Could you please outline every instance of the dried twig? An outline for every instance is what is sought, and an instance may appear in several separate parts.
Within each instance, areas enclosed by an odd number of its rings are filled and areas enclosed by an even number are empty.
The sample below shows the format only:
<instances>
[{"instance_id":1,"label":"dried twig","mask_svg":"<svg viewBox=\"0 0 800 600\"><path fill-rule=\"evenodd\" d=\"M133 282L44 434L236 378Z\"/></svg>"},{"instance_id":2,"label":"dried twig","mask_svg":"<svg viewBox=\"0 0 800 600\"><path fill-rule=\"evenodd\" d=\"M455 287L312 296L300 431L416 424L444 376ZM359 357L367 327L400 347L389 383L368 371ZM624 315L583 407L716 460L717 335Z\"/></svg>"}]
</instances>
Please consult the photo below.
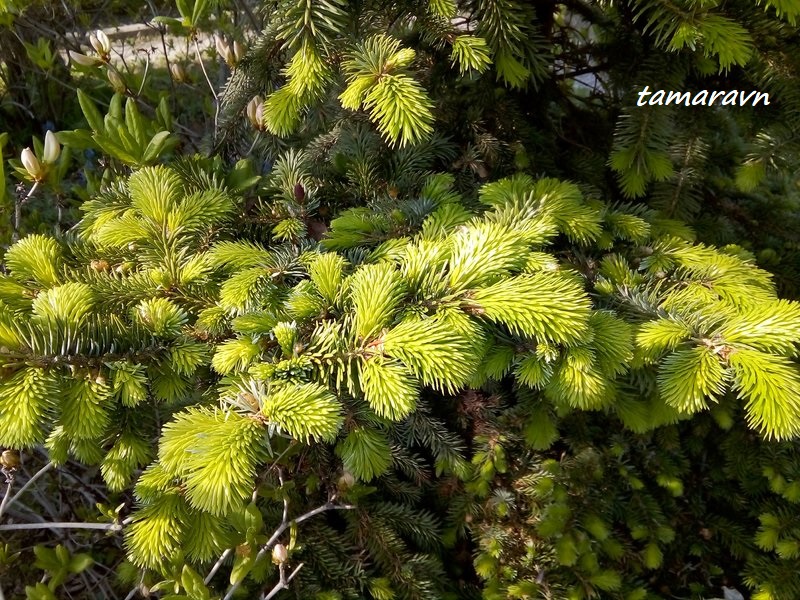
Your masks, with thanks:
<instances>
[{"instance_id":1,"label":"dried twig","mask_svg":"<svg viewBox=\"0 0 800 600\"><path fill-rule=\"evenodd\" d=\"M260 549L254 560L254 563L262 559L272 548L277 542L281 535L290 527L294 524L298 524L325 512L332 510L353 510L355 506L347 504L336 504L333 502L335 495L328 502L315 508L292 520L288 520L287 514L288 512L286 499L284 502L284 516L281 523L276 529L264 546ZM230 586L222 600L230 600L241 584L241 581ZM291 575L284 580L284 587L294 576L303 564L300 564ZM280 587L275 593L284 588ZM268 599L273 596L267 596ZM277 585L281 585L280 581Z\"/></svg>"}]
</instances>

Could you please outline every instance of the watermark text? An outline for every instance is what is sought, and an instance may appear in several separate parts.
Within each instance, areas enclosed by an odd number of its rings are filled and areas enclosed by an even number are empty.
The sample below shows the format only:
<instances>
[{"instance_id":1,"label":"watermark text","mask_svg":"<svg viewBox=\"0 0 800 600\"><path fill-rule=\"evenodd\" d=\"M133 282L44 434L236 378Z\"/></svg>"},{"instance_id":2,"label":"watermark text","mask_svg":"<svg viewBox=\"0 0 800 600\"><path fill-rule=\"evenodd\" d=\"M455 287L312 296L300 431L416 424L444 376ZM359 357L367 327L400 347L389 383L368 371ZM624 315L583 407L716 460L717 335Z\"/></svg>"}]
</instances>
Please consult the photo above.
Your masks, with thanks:
<instances>
[{"instance_id":1,"label":"watermark text","mask_svg":"<svg viewBox=\"0 0 800 600\"><path fill-rule=\"evenodd\" d=\"M645 86L638 94L637 106L651 105L668 106L672 105L697 106L712 106L719 100L717 105L726 106L744 106L751 101L754 107L760 102L765 106L769 105L769 94L755 91L746 92L737 90L725 91L715 91L701 90L695 93L666 90L649 91L649 86Z\"/></svg>"}]
</instances>

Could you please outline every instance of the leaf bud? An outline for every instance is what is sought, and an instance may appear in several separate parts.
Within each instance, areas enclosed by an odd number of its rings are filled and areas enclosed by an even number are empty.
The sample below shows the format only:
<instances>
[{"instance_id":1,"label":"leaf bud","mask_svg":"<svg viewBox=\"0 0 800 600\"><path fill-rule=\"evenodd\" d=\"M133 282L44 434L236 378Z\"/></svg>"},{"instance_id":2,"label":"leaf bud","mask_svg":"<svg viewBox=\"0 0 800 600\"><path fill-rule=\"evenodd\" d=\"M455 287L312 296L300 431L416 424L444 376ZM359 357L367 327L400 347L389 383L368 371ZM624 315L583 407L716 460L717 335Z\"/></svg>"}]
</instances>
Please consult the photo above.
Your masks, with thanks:
<instances>
[{"instance_id":1,"label":"leaf bud","mask_svg":"<svg viewBox=\"0 0 800 600\"><path fill-rule=\"evenodd\" d=\"M101 272L107 272L109 269L109 264L106 260L100 259L93 259L90 263L91 268L96 271Z\"/></svg>"},{"instance_id":2,"label":"leaf bud","mask_svg":"<svg viewBox=\"0 0 800 600\"><path fill-rule=\"evenodd\" d=\"M13 470L17 469L20 465L20 456L18 451L13 449L5 449L0 456L0 467L5 470Z\"/></svg>"},{"instance_id":3,"label":"leaf bud","mask_svg":"<svg viewBox=\"0 0 800 600\"><path fill-rule=\"evenodd\" d=\"M52 131L48 130L45 135L43 155L43 162L47 164L55 163L60 154L61 148L59 143Z\"/></svg>"},{"instance_id":4,"label":"leaf bud","mask_svg":"<svg viewBox=\"0 0 800 600\"><path fill-rule=\"evenodd\" d=\"M122 94L124 94L127 88L123 80L119 74L115 70L109 69L107 73L107 77L111 85L115 92Z\"/></svg>"},{"instance_id":5,"label":"leaf bud","mask_svg":"<svg viewBox=\"0 0 800 600\"><path fill-rule=\"evenodd\" d=\"M288 558L288 554L287 550L285 546L281 544L278 544L273 547L272 554L272 561L275 565L282 564L286 562Z\"/></svg>"},{"instance_id":6,"label":"leaf bud","mask_svg":"<svg viewBox=\"0 0 800 600\"><path fill-rule=\"evenodd\" d=\"M344 471L342 475L338 478L337 486L341 491L345 491L351 488L355 483L355 479L352 473L348 471Z\"/></svg>"}]
</instances>

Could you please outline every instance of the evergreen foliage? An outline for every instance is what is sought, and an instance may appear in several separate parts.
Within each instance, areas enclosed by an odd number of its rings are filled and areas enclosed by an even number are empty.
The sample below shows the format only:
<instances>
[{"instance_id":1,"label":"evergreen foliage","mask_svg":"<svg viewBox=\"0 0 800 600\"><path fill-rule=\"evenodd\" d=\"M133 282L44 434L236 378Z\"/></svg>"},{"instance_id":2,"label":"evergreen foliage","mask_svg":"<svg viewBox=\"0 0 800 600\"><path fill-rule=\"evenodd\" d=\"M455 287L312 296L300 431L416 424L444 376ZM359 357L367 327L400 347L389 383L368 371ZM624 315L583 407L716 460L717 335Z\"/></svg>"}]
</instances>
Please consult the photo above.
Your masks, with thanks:
<instances>
[{"instance_id":1,"label":"evergreen foliage","mask_svg":"<svg viewBox=\"0 0 800 600\"><path fill-rule=\"evenodd\" d=\"M104 526L121 537L125 560L112 563L124 587L171 598L295 597L356 599L709 597L730 584L760 600L790 600L800 595L800 535L793 518L800 498L794 440L800 433L800 304L791 299L792 264L765 271L764 247L796 241L778 228L796 220L797 49L799 8L789 1L634 0L531 5L513 0L403 2L395 3L279 0L262 4L263 28L244 56L236 57L207 142L211 156L185 156L166 100L144 111L133 97L111 96L105 116L86 94L77 95L88 127L58 133L61 144L107 157L102 176L88 178L80 221L66 233L27 235L6 250L0 281L0 447L31 453L42 447L55 467L95 466L116 509L100 506ZM768 90L776 100L763 112L635 104L642 85L695 91L719 82ZM194 37L218 3L180 0L176 27ZM84 556L55 549L39 561L62 578L89 567ZM57 577L25 591L31 597L51 598ZM44 167L51 179L71 165L67 154ZM764 240L750 235L755 214L770 227ZM46 183L22 161L16 171L28 183Z\"/></svg>"}]
</instances>

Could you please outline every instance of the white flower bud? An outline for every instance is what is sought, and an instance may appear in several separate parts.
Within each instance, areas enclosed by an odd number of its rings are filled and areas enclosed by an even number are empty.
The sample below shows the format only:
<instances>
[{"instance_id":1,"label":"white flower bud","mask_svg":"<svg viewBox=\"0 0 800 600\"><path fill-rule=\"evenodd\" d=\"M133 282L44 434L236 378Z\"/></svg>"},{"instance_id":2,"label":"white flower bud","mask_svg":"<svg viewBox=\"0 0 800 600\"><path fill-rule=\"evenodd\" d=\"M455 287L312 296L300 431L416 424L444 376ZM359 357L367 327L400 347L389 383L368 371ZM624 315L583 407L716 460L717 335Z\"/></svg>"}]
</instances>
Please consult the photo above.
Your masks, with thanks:
<instances>
[{"instance_id":1,"label":"white flower bud","mask_svg":"<svg viewBox=\"0 0 800 600\"><path fill-rule=\"evenodd\" d=\"M225 61L228 66L233 66L235 62L235 59L233 51L228 43L222 38L218 36L215 36L215 41L216 49L221 58Z\"/></svg>"},{"instance_id":2,"label":"white flower bud","mask_svg":"<svg viewBox=\"0 0 800 600\"><path fill-rule=\"evenodd\" d=\"M245 47L238 41L234 41L233 46L233 55L236 65L240 62L244 56L246 52Z\"/></svg>"},{"instance_id":3,"label":"white flower bud","mask_svg":"<svg viewBox=\"0 0 800 600\"><path fill-rule=\"evenodd\" d=\"M94 34L90 35L90 43L97 53L102 56L107 56L111 50L111 44L109 39L105 33L101 30L97 30Z\"/></svg>"},{"instance_id":4,"label":"white flower bud","mask_svg":"<svg viewBox=\"0 0 800 600\"><path fill-rule=\"evenodd\" d=\"M180 64L176 63L170 63L170 71L173 78L177 83L181 83L185 82L187 78L186 73L184 69Z\"/></svg>"},{"instance_id":5,"label":"white flower bud","mask_svg":"<svg viewBox=\"0 0 800 600\"><path fill-rule=\"evenodd\" d=\"M41 181L44 177L45 172L41 164L31 149L28 147L21 152L21 161L28 174L36 181Z\"/></svg>"},{"instance_id":6,"label":"white flower bud","mask_svg":"<svg viewBox=\"0 0 800 600\"><path fill-rule=\"evenodd\" d=\"M263 101L260 96L256 96L251 99L246 108L246 114L248 119L255 128L260 130L263 129Z\"/></svg>"},{"instance_id":7,"label":"white flower bud","mask_svg":"<svg viewBox=\"0 0 800 600\"><path fill-rule=\"evenodd\" d=\"M288 558L288 554L287 550L285 546L281 544L278 544L273 547L272 554L272 562L275 564L281 564L286 562Z\"/></svg>"},{"instance_id":8,"label":"white flower bud","mask_svg":"<svg viewBox=\"0 0 800 600\"><path fill-rule=\"evenodd\" d=\"M43 155L43 162L47 164L55 163L59 156L61 149L60 145L52 131L47 130L45 137Z\"/></svg>"},{"instance_id":9,"label":"white flower bud","mask_svg":"<svg viewBox=\"0 0 800 600\"><path fill-rule=\"evenodd\" d=\"M69 51L69 56L72 62L85 67L90 67L97 66L100 62L98 58L92 57L79 53L73 51Z\"/></svg>"}]
</instances>

